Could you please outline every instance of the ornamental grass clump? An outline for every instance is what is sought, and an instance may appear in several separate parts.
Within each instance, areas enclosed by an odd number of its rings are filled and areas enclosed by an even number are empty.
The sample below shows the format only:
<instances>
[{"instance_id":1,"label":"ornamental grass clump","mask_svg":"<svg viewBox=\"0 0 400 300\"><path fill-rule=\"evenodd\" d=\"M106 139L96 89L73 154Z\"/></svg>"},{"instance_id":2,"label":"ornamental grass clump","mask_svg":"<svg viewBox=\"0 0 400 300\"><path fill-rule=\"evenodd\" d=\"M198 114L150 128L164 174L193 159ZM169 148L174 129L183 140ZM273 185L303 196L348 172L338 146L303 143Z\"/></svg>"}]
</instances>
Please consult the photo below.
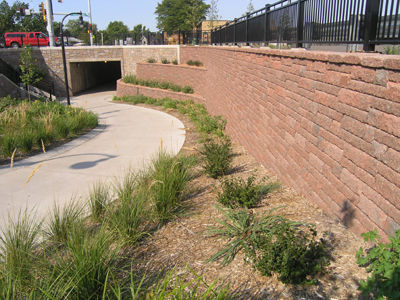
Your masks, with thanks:
<instances>
[{"instance_id":1,"label":"ornamental grass clump","mask_svg":"<svg viewBox=\"0 0 400 300\"><path fill-rule=\"evenodd\" d=\"M265 276L277 275L280 281L292 284L315 283L315 277L329 264L329 260L326 243L323 239L317 240L316 237L317 233L313 225L302 224L291 221L281 216L273 214L276 209L269 212L261 216L256 216L250 211L245 209L235 210L217 208L223 213L224 218L216 221L221 225L218 227L212 227L209 231L210 235L221 237L227 240L226 246L211 257L208 261L222 260L222 264L226 265L230 263L241 250L244 253L246 262L252 262L253 266Z\"/></svg>"},{"instance_id":2,"label":"ornamental grass clump","mask_svg":"<svg viewBox=\"0 0 400 300\"><path fill-rule=\"evenodd\" d=\"M33 102L21 101L7 101L7 106L3 106L0 116L0 158L6 159L10 158L15 149L17 149L17 156L30 153L35 150L39 150L50 145L55 142L73 137L97 126L98 122L97 116L80 108L68 107L56 102L51 102L47 103L37 100Z\"/></svg>"},{"instance_id":3,"label":"ornamental grass clump","mask_svg":"<svg viewBox=\"0 0 400 300\"><path fill-rule=\"evenodd\" d=\"M222 192L219 192L217 199L220 203L227 207L234 208L239 207L252 208L258 205L261 200L263 196L279 188L280 187L279 183L262 184L262 182L256 182L256 178L253 174L245 180L240 178L228 178L221 181Z\"/></svg>"}]
</instances>

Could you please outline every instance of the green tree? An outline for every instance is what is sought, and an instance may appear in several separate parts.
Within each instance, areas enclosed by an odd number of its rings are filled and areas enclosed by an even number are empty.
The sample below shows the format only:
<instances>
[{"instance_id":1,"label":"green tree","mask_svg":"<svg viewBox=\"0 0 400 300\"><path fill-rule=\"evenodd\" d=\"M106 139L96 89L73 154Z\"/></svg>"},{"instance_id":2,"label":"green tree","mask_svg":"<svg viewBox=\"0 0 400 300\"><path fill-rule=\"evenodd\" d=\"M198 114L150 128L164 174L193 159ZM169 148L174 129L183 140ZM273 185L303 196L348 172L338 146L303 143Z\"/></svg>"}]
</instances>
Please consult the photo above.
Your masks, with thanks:
<instances>
[{"instance_id":1,"label":"green tree","mask_svg":"<svg viewBox=\"0 0 400 300\"><path fill-rule=\"evenodd\" d=\"M29 101L31 100L30 93L30 86L35 84L41 81L43 77L43 73L42 72L37 66L37 62L32 56L32 49L31 47L27 47L21 52L20 61L20 65L21 73L20 78L22 82L26 85L27 85L28 91L28 97Z\"/></svg>"},{"instance_id":2,"label":"green tree","mask_svg":"<svg viewBox=\"0 0 400 300\"><path fill-rule=\"evenodd\" d=\"M80 25L78 19L72 19L68 21L68 22L65 26L66 32L68 35L79 39L86 43L86 44L90 44L90 36L88 32L89 23L86 21L83 22L83 26ZM93 33L97 33L97 25L92 23L92 27Z\"/></svg>"},{"instance_id":3,"label":"green tree","mask_svg":"<svg viewBox=\"0 0 400 300\"><path fill-rule=\"evenodd\" d=\"M205 4L203 0L162 0L162 2L157 5L155 12L157 16L157 26L160 30L165 31L169 34L180 31L182 32L186 31L190 31L198 27L205 18L210 6Z\"/></svg>"},{"instance_id":4,"label":"green tree","mask_svg":"<svg viewBox=\"0 0 400 300\"><path fill-rule=\"evenodd\" d=\"M219 19L220 18L217 5L218 5L218 0L211 0L210 5L209 11L208 12L208 16L207 14L209 21L210 19L210 26L212 30L214 27L214 21Z\"/></svg>"},{"instance_id":5,"label":"green tree","mask_svg":"<svg viewBox=\"0 0 400 300\"><path fill-rule=\"evenodd\" d=\"M107 42L111 44L114 40L125 39L129 34L129 28L121 21L114 21L109 23L105 31L106 31Z\"/></svg>"},{"instance_id":6,"label":"green tree","mask_svg":"<svg viewBox=\"0 0 400 300\"><path fill-rule=\"evenodd\" d=\"M134 27L130 34L131 34L135 41L139 41L140 40L142 36L146 36L151 32L150 29L146 28L146 26L141 25L143 24L139 24L135 26Z\"/></svg>"}]
</instances>

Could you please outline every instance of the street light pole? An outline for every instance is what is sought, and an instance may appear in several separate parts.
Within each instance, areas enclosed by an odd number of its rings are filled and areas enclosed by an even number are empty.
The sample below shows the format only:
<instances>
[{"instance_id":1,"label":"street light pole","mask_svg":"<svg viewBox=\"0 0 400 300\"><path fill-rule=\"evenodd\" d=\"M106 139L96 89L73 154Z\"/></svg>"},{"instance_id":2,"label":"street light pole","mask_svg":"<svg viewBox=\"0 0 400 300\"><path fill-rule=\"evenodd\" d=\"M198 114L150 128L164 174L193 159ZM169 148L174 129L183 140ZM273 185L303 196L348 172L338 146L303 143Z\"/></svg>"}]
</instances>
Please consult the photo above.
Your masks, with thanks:
<instances>
[{"instance_id":1,"label":"street light pole","mask_svg":"<svg viewBox=\"0 0 400 300\"><path fill-rule=\"evenodd\" d=\"M92 17L91 8L91 4L90 0L88 0L88 10L89 22L90 26L89 24L90 32L90 45L93 46L93 35L92 30L93 32Z\"/></svg>"},{"instance_id":2,"label":"street light pole","mask_svg":"<svg viewBox=\"0 0 400 300\"><path fill-rule=\"evenodd\" d=\"M76 13L77 12L73 13L70 13L64 16L61 22L60 27L60 32L62 51L62 55L64 71L64 76L66 92L67 100L67 104L70 105L69 87L68 82L68 77L66 60L65 49L64 41L63 28L63 23L66 18L71 15L80 15L79 20L79 25L83 27L83 23L82 12Z\"/></svg>"}]
</instances>

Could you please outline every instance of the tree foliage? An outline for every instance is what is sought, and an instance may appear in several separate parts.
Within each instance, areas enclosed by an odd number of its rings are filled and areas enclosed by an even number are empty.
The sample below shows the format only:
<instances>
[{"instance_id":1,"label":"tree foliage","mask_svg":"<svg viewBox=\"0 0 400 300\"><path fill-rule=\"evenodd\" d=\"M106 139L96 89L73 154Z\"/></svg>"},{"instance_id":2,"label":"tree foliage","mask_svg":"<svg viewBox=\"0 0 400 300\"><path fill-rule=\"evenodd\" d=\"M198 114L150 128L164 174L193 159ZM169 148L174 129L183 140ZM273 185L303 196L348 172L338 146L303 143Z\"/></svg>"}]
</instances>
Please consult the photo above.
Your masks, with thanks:
<instances>
[{"instance_id":1,"label":"tree foliage","mask_svg":"<svg viewBox=\"0 0 400 300\"><path fill-rule=\"evenodd\" d=\"M79 20L77 19L72 19L68 21L68 22L65 26L65 30L64 34L77 38L81 40L86 44L90 44L90 36L88 32L89 24L87 21L84 21L82 26L79 25ZM96 24L92 24L92 30L94 33L97 32L97 26ZM56 33L56 30L54 30L56 34L58 34L58 32Z\"/></svg>"},{"instance_id":2,"label":"tree foliage","mask_svg":"<svg viewBox=\"0 0 400 300\"><path fill-rule=\"evenodd\" d=\"M162 2L157 5L155 13L157 14L157 26L160 30L165 31L169 34L179 31L190 31L198 27L204 19L210 7L210 5L205 4L203 0L162 0Z\"/></svg>"},{"instance_id":3,"label":"tree foliage","mask_svg":"<svg viewBox=\"0 0 400 300\"><path fill-rule=\"evenodd\" d=\"M32 49L31 47L27 47L21 52L20 61L20 65L21 73L20 78L23 83L28 86L28 98L30 101L30 85L33 85L41 81L43 77L43 72L37 67L37 63L36 61L32 56Z\"/></svg>"},{"instance_id":4,"label":"tree foliage","mask_svg":"<svg viewBox=\"0 0 400 300\"><path fill-rule=\"evenodd\" d=\"M210 21L210 27L213 28L214 28L214 21L219 19L220 18L217 5L218 5L218 0L211 0L210 5L210 7L207 16Z\"/></svg>"},{"instance_id":5,"label":"tree foliage","mask_svg":"<svg viewBox=\"0 0 400 300\"><path fill-rule=\"evenodd\" d=\"M29 8L29 4L19 1L17 1L11 6L4 0L0 4L0 33L2 34L6 32L19 31L35 31L46 32L46 23L39 14L34 14L27 16L20 16L19 12L19 8L27 9Z\"/></svg>"}]
</instances>

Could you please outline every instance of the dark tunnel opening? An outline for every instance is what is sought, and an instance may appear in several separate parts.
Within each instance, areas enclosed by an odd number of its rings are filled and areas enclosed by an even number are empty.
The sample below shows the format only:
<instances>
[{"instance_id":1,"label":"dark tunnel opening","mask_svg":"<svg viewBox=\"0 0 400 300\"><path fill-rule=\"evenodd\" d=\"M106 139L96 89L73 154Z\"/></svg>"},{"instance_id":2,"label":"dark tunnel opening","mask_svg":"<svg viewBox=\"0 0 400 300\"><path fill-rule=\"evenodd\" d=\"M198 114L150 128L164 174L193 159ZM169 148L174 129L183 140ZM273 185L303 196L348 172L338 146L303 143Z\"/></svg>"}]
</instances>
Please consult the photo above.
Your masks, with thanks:
<instances>
[{"instance_id":1,"label":"dark tunnel opening","mask_svg":"<svg viewBox=\"0 0 400 300\"><path fill-rule=\"evenodd\" d=\"M115 89L116 81L121 78L121 61L95 61L93 62L70 62L71 86L71 90L74 95L95 87L108 86Z\"/></svg>"}]
</instances>

